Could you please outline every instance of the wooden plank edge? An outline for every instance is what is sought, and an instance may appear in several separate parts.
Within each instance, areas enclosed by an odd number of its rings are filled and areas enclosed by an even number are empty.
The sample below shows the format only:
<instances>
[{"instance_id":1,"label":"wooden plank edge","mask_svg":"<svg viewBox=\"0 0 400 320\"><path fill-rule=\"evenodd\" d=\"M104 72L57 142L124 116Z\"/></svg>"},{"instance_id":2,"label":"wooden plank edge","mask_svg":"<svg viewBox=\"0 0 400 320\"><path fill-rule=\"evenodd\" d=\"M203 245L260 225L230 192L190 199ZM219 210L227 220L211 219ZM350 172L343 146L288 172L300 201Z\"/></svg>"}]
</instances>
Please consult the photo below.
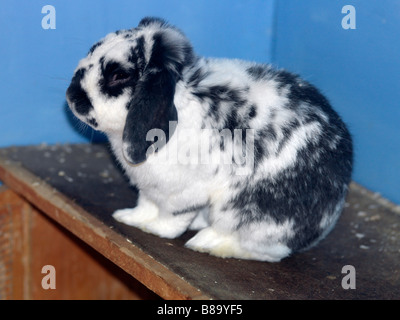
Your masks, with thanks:
<instances>
[{"instance_id":1,"label":"wooden plank edge","mask_svg":"<svg viewBox=\"0 0 400 320\"><path fill-rule=\"evenodd\" d=\"M377 203L391 211L397 214L400 214L400 205L396 204L385 198L378 192L374 192L368 189L354 181L353 180L350 184L349 190L357 192Z\"/></svg>"},{"instance_id":2,"label":"wooden plank edge","mask_svg":"<svg viewBox=\"0 0 400 320\"><path fill-rule=\"evenodd\" d=\"M124 237L108 227L46 183L13 161L0 157L0 180L14 191L22 196L52 219L96 250L161 297L165 299L178 300L210 300L209 296L180 277L133 244L128 242Z\"/></svg>"}]
</instances>

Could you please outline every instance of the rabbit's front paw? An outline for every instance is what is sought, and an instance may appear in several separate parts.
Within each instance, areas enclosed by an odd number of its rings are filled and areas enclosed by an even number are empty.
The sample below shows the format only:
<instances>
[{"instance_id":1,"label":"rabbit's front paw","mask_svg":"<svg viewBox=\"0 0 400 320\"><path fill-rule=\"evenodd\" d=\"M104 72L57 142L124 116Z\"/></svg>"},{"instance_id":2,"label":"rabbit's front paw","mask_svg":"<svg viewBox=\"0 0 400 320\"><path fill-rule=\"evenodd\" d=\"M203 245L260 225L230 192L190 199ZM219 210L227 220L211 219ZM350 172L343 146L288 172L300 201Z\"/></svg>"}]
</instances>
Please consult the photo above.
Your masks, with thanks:
<instances>
[{"instance_id":1,"label":"rabbit's front paw","mask_svg":"<svg viewBox=\"0 0 400 320\"><path fill-rule=\"evenodd\" d=\"M134 208L130 208L122 209L118 210L113 213L113 218L119 222L132 226L140 227L145 224L157 218L159 209L154 205L150 203L146 203L145 205L140 205Z\"/></svg>"},{"instance_id":2,"label":"rabbit's front paw","mask_svg":"<svg viewBox=\"0 0 400 320\"><path fill-rule=\"evenodd\" d=\"M160 215L159 210L156 206L149 202L145 202L145 204L132 208L118 210L113 214L113 218L122 223L139 228L143 231L149 233L165 238L176 238L186 231L188 227L193 220L196 212L175 216L171 214L164 213Z\"/></svg>"},{"instance_id":3,"label":"rabbit's front paw","mask_svg":"<svg viewBox=\"0 0 400 320\"><path fill-rule=\"evenodd\" d=\"M141 225L139 228L146 232L157 235L163 238L167 238L171 239L175 238L179 236L186 231L191 221L192 220L188 221L182 217L177 218L177 217L170 216L168 217L164 217L155 219L147 222Z\"/></svg>"}]
</instances>

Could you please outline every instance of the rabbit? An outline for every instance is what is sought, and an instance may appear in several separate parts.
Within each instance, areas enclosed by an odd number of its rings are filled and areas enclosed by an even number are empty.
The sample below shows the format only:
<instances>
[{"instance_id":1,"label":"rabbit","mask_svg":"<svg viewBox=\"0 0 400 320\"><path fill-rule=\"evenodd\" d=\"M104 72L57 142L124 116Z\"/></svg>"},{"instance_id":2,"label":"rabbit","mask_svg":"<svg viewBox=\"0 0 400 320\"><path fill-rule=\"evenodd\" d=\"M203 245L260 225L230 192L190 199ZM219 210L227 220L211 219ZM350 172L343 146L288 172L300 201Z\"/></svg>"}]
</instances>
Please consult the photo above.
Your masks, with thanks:
<instances>
[{"instance_id":1,"label":"rabbit","mask_svg":"<svg viewBox=\"0 0 400 320\"><path fill-rule=\"evenodd\" d=\"M79 62L66 93L67 103L76 117L96 130L104 132L107 136L113 153L129 180L139 191L136 208L121 208L113 213L113 219L163 238L176 238L188 230L198 231L184 244L188 248L220 257L276 262L314 246L332 230L342 212L351 179L353 160L352 138L345 124L317 88L297 75L283 69L277 69L268 64L226 58L206 58L196 55L190 42L184 33L161 18L144 17L135 28L110 33L91 47L87 56Z\"/></svg>"}]
</instances>

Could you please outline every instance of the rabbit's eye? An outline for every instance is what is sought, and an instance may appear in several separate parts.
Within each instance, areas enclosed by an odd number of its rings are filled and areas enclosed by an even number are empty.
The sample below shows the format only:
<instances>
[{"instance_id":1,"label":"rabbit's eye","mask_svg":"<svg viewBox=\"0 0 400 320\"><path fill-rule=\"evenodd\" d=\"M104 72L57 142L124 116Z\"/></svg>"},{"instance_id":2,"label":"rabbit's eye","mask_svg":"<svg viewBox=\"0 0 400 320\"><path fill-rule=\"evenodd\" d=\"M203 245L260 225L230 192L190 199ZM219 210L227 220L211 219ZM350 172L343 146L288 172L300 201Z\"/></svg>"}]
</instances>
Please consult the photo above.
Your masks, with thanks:
<instances>
[{"instance_id":1,"label":"rabbit's eye","mask_svg":"<svg viewBox=\"0 0 400 320\"><path fill-rule=\"evenodd\" d=\"M111 76L109 80L109 86L114 86L118 85L123 84L130 80L130 74L124 71L115 71Z\"/></svg>"},{"instance_id":2,"label":"rabbit's eye","mask_svg":"<svg viewBox=\"0 0 400 320\"><path fill-rule=\"evenodd\" d=\"M105 94L112 97L117 97L123 93L125 88L129 86L134 86L138 78L138 73L134 68L130 68L126 66L121 65L120 63L111 61L107 63L104 62L104 59L100 59L101 69L102 76L99 81L100 91Z\"/></svg>"}]
</instances>

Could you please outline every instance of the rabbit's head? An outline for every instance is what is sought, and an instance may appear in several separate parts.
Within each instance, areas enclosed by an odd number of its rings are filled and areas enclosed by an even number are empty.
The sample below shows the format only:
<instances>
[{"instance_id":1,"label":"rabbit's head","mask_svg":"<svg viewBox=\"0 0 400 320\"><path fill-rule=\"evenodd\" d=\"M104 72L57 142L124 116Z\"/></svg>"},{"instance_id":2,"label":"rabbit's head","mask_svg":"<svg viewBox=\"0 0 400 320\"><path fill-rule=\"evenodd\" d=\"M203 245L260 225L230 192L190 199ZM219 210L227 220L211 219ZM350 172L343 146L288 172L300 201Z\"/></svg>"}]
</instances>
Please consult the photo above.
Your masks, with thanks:
<instances>
[{"instance_id":1,"label":"rabbit's head","mask_svg":"<svg viewBox=\"0 0 400 320\"><path fill-rule=\"evenodd\" d=\"M171 135L169 121L178 121L178 115L174 104L175 84L180 80L183 69L192 64L195 58L192 48L187 38L176 28L157 18L143 18L137 28L119 31L109 34L93 46L86 57L79 62L66 94L68 105L77 118L94 128L109 135L118 136L122 139L123 154L128 161L133 164L141 163L146 160L146 152L153 142L145 140L147 133L152 129L159 129L164 131L167 140Z\"/></svg>"}]
</instances>

